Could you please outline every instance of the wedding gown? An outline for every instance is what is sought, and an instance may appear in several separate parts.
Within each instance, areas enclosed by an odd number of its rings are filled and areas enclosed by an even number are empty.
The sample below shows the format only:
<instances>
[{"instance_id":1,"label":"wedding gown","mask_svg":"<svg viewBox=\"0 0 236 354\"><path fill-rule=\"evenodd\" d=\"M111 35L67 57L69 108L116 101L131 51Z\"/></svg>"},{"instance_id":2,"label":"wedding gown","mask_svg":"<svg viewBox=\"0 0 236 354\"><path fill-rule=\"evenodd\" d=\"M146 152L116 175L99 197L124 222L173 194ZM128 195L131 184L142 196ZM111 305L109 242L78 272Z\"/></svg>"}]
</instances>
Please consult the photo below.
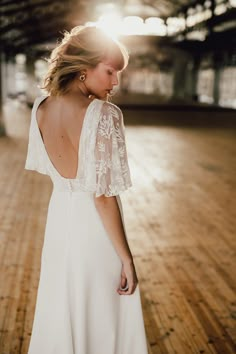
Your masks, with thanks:
<instances>
[{"instance_id":1,"label":"wedding gown","mask_svg":"<svg viewBox=\"0 0 236 354\"><path fill-rule=\"evenodd\" d=\"M140 296L139 283L132 295L120 295L115 291L119 288L122 263L103 225L102 221L94 203L93 195L116 196L122 219L124 224L122 205L119 193L130 187L131 183L125 143L125 131L122 114L118 107L113 104L95 99L89 104L84 119L80 137L78 156L78 169L76 178L71 179L61 176L52 162L47 152L36 118L36 111L40 104L48 96L41 96L36 99L32 110L27 154L25 169L32 170L50 176L53 184L53 189L49 203L43 248L41 258L41 268L32 333L28 354L147 354L148 350Z\"/></svg>"}]
</instances>

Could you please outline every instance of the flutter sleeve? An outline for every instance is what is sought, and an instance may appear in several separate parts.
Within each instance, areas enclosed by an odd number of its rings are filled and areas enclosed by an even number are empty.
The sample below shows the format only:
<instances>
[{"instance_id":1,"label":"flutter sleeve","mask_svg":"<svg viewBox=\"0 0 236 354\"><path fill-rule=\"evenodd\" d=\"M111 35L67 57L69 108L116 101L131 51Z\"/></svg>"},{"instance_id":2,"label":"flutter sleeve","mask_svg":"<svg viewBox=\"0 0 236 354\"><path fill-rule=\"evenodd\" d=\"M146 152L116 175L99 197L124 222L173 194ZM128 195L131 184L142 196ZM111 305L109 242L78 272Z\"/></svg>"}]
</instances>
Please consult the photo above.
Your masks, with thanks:
<instances>
[{"instance_id":1,"label":"flutter sleeve","mask_svg":"<svg viewBox=\"0 0 236 354\"><path fill-rule=\"evenodd\" d=\"M121 110L115 105L108 102L104 102L101 109L97 129L95 149L96 182L96 191L95 196L98 197L104 194L106 197L117 195L132 186L130 175L125 138L125 129Z\"/></svg>"},{"instance_id":2,"label":"flutter sleeve","mask_svg":"<svg viewBox=\"0 0 236 354\"><path fill-rule=\"evenodd\" d=\"M36 121L35 112L41 99L37 98L34 103L31 113L31 118L28 138L28 142L27 153L25 163L25 167L23 167L27 170L31 170L36 171L43 174L48 174L47 171L45 160L45 155L43 150L42 147L39 136L39 132L37 129Z\"/></svg>"}]
</instances>

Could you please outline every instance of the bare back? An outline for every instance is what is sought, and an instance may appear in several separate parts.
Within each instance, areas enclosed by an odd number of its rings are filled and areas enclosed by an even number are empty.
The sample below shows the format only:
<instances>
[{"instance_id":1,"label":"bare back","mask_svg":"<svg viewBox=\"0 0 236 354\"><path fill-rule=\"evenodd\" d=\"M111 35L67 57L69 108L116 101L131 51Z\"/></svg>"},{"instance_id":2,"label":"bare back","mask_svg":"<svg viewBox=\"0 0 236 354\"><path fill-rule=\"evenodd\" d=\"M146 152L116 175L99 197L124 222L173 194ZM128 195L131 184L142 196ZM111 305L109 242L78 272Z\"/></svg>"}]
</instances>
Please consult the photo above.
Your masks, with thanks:
<instances>
[{"instance_id":1,"label":"bare back","mask_svg":"<svg viewBox=\"0 0 236 354\"><path fill-rule=\"evenodd\" d=\"M67 96L53 97L49 96L39 106L36 113L36 118L43 142L48 156L55 168L62 177L71 179L75 178L78 170L79 160L79 147L80 137L84 119L88 105L91 101L87 98L79 99L75 96Z\"/></svg>"}]
</instances>

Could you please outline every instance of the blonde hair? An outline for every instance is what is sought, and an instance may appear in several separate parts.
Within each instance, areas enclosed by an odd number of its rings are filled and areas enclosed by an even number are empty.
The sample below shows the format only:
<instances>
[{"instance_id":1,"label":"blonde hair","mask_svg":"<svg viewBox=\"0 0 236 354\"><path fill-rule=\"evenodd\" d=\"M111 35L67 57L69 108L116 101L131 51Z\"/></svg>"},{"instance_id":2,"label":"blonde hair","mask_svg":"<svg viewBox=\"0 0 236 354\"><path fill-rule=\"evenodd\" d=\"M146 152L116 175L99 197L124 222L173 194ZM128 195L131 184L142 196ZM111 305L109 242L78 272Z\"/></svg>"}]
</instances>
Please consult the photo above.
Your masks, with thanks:
<instances>
[{"instance_id":1,"label":"blonde hair","mask_svg":"<svg viewBox=\"0 0 236 354\"><path fill-rule=\"evenodd\" d=\"M119 42L105 34L102 30L94 26L76 26L69 32L64 32L64 37L56 48L52 52L48 60L49 64L48 70L44 79L44 85L42 88L46 90L50 95L61 95L67 92L71 83L81 71L94 67L101 62L107 59L115 69L121 72L128 64L129 55L125 47Z\"/></svg>"}]
</instances>

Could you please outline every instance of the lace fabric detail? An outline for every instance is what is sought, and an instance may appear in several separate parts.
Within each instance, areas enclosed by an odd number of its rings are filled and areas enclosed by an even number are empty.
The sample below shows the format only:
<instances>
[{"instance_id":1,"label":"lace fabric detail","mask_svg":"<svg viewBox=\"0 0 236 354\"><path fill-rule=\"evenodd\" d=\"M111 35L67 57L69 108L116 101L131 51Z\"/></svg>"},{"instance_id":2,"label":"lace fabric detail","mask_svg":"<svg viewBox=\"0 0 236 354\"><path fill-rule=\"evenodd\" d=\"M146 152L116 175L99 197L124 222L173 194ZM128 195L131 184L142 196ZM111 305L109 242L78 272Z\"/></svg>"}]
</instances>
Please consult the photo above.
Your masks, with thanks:
<instances>
[{"instance_id":1,"label":"lace fabric detail","mask_svg":"<svg viewBox=\"0 0 236 354\"><path fill-rule=\"evenodd\" d=\"M125 140L125 129L121 110L117 106L104 101L100 114L96 138L95 154L96 168L96 195L97 197L103 194L106 196L112 196L116 195L132 186L128 161Z\"/></svg>"},{"instance_id":2,"label":"lace fabric detail","mask_svg":"<svg viewBox=\"0 0 236 354\"><path fill-rule=\"evenodd\" d=\"M80 183L80 188L85 191L94 192L96 197L103 195L107 196L114 196L127 189L132 186L125 142L125 132L122 112L118 107L111 103L97 100L97 104L93 106L89 116L84 125L84 131L82 136L80 153L79 158L80 162L78 176Z\"/></svg>"},{"instance_id":3,"label":"lace fabric detail","mask_svg":"<svg viewBox=\"0 0 236 354\"><path fill-rule=\"evenodd\" d=\"M96 172L95 174L96 168L95 157L94 153L96 142L96 138L97 130L99 119L99 113L104 102L100 100L96 100L96 104L94 104L87 118L84 122L83 128L81 134L80 141L79 162L78 175L77 177L80 182L79 184L81 189L88 192L96 192Z\"/></svg>"},{"instance_id":4,"label":"lace fabric detail","mask_svg":"<svg viewBox=\"0 0 236 354\"><path fill-rule=\"evenodd\" d=\"M84 120L80 138L79 161L79 165L77 175L75 179L68 179L61 176L54 167L50 161L43 144L37 124L36 117L36 111L39 104L43 97L36 99L32 110L29 134L28 150L25 165L25 169L34 170L40 173L49 175L55 185L72 185L72 190L79 190L94 193L97 198L102 195L109 196L114 196L127 189L132 186L128 162L125 140L125 129L121 110L115 105L111 103L96 99Z\"/></svg>"}]
</instances>

